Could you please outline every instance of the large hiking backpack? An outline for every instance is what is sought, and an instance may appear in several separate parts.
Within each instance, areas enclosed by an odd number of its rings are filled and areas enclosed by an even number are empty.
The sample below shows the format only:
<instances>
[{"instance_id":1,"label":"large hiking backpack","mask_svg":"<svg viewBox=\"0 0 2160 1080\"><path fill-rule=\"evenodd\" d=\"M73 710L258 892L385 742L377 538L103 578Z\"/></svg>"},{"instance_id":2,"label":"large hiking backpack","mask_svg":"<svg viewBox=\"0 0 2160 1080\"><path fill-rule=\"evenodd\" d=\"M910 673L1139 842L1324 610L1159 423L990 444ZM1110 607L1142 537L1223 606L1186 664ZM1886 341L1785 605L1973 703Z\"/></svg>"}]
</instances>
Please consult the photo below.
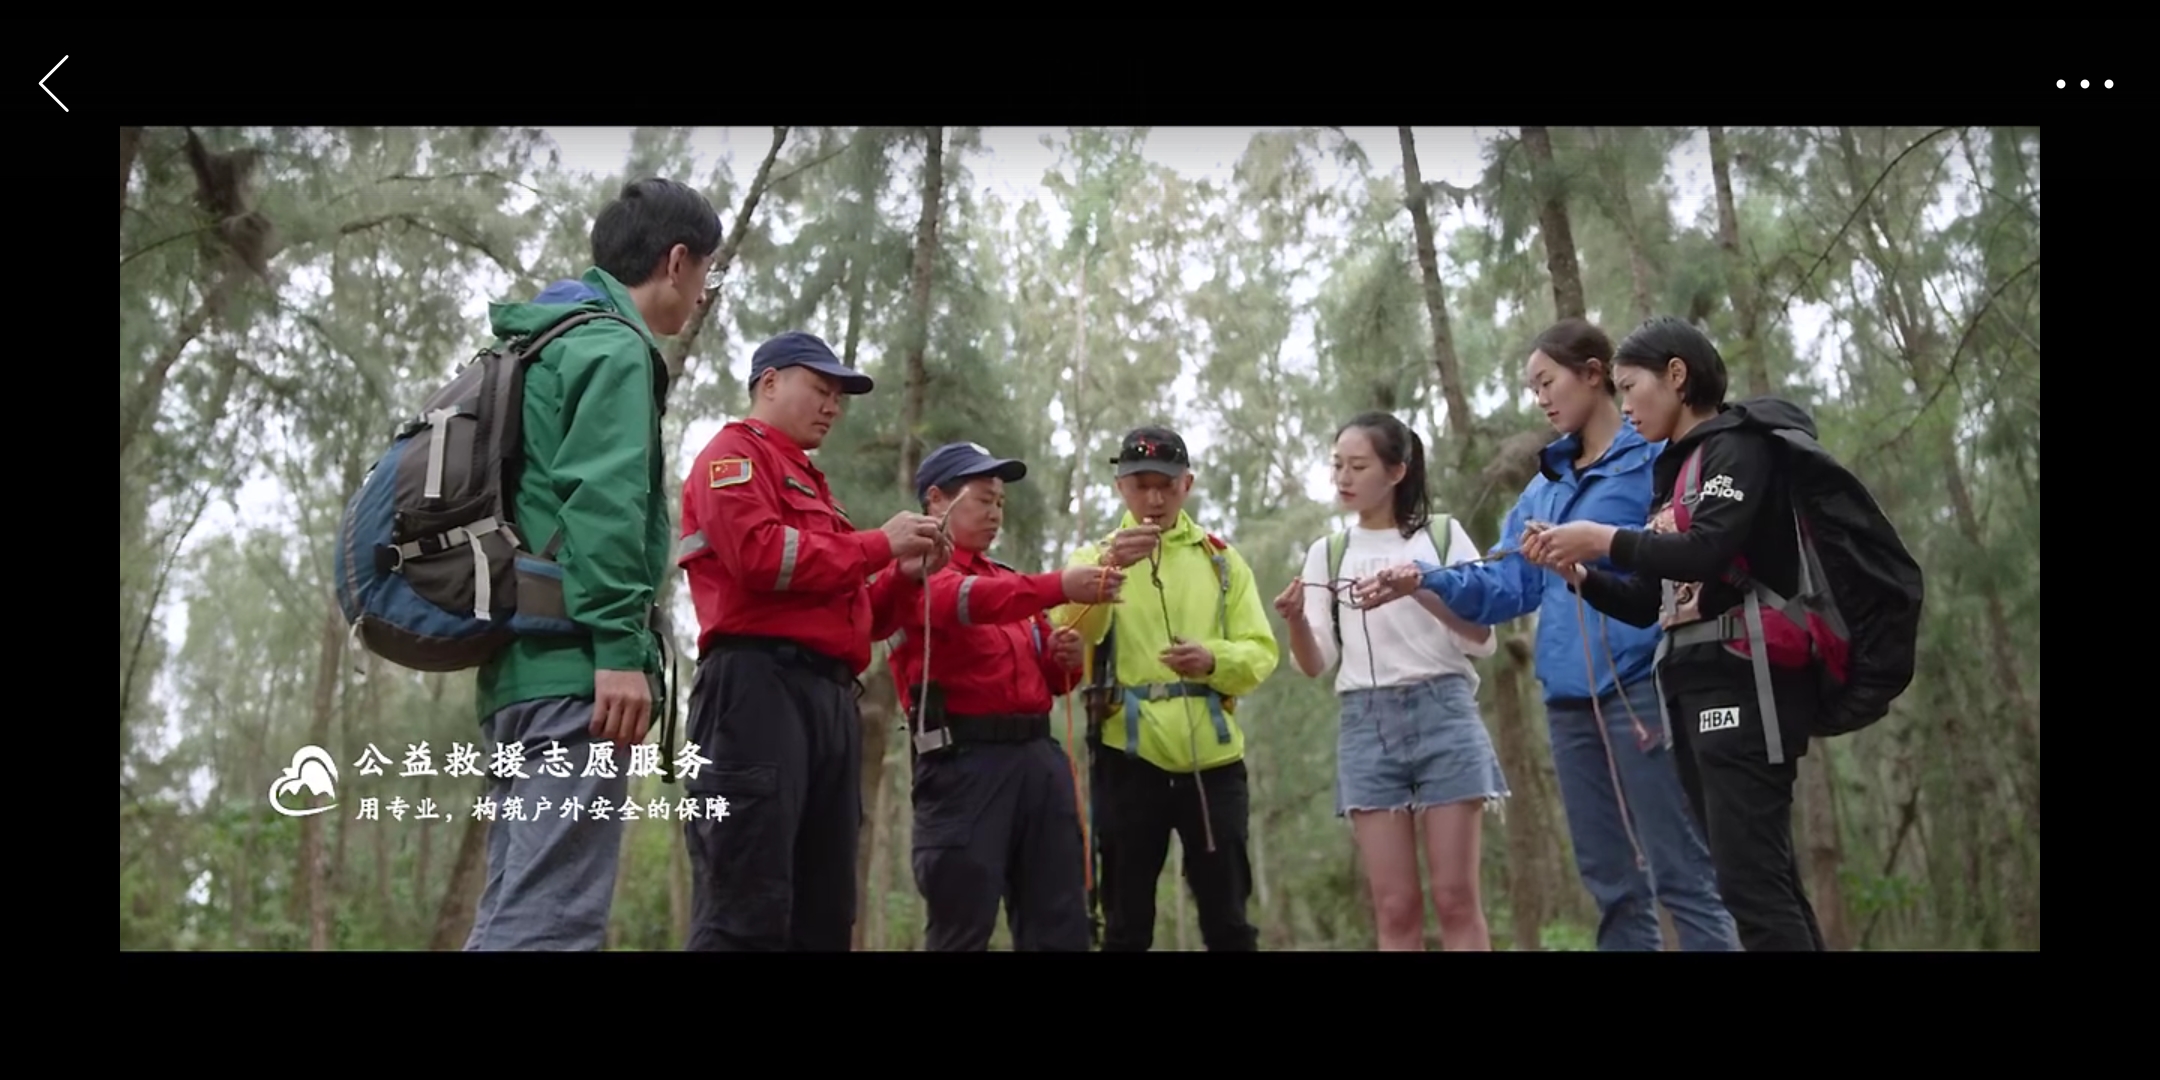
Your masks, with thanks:
<instances>
[{"instance_id":1,"label":"large hiking backpack","mask_svg":"<svg viewBox=\"0 0 2160 1080\"><path fill-rule=\"evenodd\" d=\"M1330 587L1330 607L1335 645L1339 651L1342 644L1342 605L1332 591L1341 574L1341 566L1347 550L1349 531L1345 529L1329 535L1327 551L1327 570ZM1449 532L1449 516L1441 515L1428 521L1422 530L1434 546L1438 563L1446 566L1448 543L1440 538Z\"/></svg>"},{"instance_id":2,"label":"large hiking backpack","mask_svg":"<svg viewBox=\"0 0 2160 1080\"><path fill-rule=\"evenodd\" d=\"M1814 667L1822 692L1809 735L1828 737L1859 731L1881 720L1913 679L1924 590L1923 573L1866 487L1806 430L1749 413L1741 402L1742 427L1771 434L1794 513L1792 525L1801 557L1798 595L1787 599L1748 576L1743 563L1724 574L1724 580L1744 590L1743 610L1679 629L1712 628L1729 650L1752 661L1761 713L1773 763L1783 760L1769 668ZM1700 445L1684 460L1675 487L1682 494L1672 502L1676 526L1685 531L1702 488Z\"/></svg>"},{"instance_id":3,"label":"large hiking backpack","mask_svg":"<svg viewBox=\"0 0 2160 1080\"><path fill-rule=\"evenodd\" d=\"M346 506L335 553L337 598L344 617L368 651L401 667L424 672L450 672L480 667L520 635L568 635L580 632L565 608L561 567L554 561L563 540L559 531L536 551L516 527L515 495L523 461L523 396L526 368L549 344L578 326L601 318L636 325L612 311L579 310L528 339L481 350L400 429Z\"/></svg>"}]
</instances>

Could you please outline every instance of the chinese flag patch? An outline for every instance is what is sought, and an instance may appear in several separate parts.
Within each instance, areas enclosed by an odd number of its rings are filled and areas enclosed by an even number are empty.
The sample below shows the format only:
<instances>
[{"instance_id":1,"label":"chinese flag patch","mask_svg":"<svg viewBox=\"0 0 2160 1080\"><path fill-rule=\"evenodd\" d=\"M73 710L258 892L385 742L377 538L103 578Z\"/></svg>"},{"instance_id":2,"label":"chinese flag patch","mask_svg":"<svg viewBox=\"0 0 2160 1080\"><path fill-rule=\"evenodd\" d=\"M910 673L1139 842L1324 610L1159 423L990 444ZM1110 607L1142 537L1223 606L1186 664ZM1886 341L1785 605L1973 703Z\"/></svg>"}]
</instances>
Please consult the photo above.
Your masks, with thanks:
<instances>
[{"instance_id":1,"label":"chinese flag patch","mask_svg":"<svg viewBox=\"0 0 2160 1080\"><path fill-rule=\"evenodd\" d=\"M719 458L710 463L710 488L717 489L747 483L752 478L752 463L748 458Z\"/></svg>"}]
</instances>

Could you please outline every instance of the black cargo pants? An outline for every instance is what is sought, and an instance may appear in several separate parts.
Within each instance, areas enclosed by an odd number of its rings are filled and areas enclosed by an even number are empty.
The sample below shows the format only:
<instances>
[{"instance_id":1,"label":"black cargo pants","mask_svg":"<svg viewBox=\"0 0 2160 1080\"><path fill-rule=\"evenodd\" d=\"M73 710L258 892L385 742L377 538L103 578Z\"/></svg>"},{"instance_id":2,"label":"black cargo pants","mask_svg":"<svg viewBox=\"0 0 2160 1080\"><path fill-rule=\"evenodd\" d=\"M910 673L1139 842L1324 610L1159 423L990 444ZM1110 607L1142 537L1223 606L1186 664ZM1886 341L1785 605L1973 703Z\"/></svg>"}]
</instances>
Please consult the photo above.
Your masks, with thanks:
<instances>
[{"instance_id":1,"label":"black cargo pants","mask_svg":"<svg viewBox=\"0 0 2160 1080\"><path fill-rule=\"evenodd\" d=\"M930 951L982 951L988 946L1002 901L1015 951L1088 951L1091 937L1085 892L1086 854L1070 762L1062 747L1050 736L1048 716L946 717L953 745L916 754L913 765L913 870L927 909L926 948Z\"/></svg>"},{"instance_id":2,"label":"black cargo pants","mask_svg":"<svg viewBox=\"0 0 2160 1080\"><path fill-rule=\"evenodd\" d=\"M685 736L707 760L693 777L680 759L685 792L708 804L712 795L726 799L727 816L683 822L694 887L689 951L848 951L857 909L855 868L862 817L860 687L843 662L776 639L721 639L700 658Z\"/></svg>"},{"instance_id":3,"label":"black cargo pants","mask_svg":"<svg viewBox=\"0 0 2160 1080\"><path fill-rule=\"evenodd\" d=\"M1793 838L1792 810L1798 759L1805 754L1816 705L1816 674L1810 670L1771 669L1784 761L1771 765L1751 664L1716 645L1699 645L1676 651L1660 670L1678 771L1713 858L1719 891L1745 951L1820 951L1825 947L1806 889Z\"/></svg>"},{"instance_id":4,"label":"black cargo pants","mask_svg":"<svg viewBox=\"0 0 2160 1080\"><path fill-rule=\"evenodd\" d=\"M1243 760L1193 773L1169 773L1138 757L1091 740L1091 792L1101 856L1099 888L1105 915L1103 951L1148 951L1152 946L1158 884L1174 832L1182 845L1186 883L1194 898L1201 937L1207 951L1256 951L1258 932L1246 913L1253 880L1248 854L1249 810L1247 770ZM1200 787L1205 784L1207 818L1203 823ZM1207 826L1211 825L1216 850L1207 851Z\"/></svg>"}]
</instances>

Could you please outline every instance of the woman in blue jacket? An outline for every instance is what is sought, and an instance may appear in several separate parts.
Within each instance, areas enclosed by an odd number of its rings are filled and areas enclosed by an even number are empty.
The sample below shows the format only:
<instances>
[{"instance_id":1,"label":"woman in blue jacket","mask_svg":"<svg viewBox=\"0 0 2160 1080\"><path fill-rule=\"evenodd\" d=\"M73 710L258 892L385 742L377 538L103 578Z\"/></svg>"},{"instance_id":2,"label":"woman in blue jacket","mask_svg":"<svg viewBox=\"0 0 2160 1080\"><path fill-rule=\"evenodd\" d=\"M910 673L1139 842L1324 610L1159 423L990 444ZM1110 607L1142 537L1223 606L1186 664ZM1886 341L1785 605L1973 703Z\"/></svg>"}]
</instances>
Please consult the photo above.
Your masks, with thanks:
<instances>
[{"instance_id":1,"label":"woman in blue jacket","mask_svg":"<svg viewBox=\"0 0 2160 1080\"><path fill-rule=\"evenodd\" d=\"M1683 951L1737 951L1736 929L1717 892L1714 867L1699 825L1693 821L1663 726L1653 671L1658 630L1631 627L1584 606L1560 575L1532 564L1518 553L1526 523L1552 525L1584 520L1634 528L1647 522L1653 490L1652 468L1663 445L1647 443L1621 416L1611 371L1612 343L1606 334L1583 319L1566 319L1540 334L1527 361L1526 378L1548 420L1562 435L1542 450L1540 468L1507 517L1489 561L1443 568L1421 563L1390 571L1360 586L1366 604L1390 601L1421 588L1432 591L1463 620L1489 626L1537 613L1536 673L1543 686L1555 767L1580 876L1599 908L1598 949L1606 951L1657 951L1662 945L1654 904L1661 901L1672 916Z\"/></svg>"}]
</instances>

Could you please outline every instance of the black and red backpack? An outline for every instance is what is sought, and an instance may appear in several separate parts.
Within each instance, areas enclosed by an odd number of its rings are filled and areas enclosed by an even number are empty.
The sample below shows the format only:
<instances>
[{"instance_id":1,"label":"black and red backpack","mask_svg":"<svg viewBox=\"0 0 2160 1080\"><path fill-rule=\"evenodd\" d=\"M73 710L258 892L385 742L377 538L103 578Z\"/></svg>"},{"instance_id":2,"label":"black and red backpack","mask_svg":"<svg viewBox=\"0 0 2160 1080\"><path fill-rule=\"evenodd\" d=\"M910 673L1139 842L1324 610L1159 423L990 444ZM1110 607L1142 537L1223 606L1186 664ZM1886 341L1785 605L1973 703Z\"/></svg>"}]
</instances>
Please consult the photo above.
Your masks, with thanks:
<instances>
[{"instance_id":1,"label":"black and red backpack","mask_svg":"<svg viewBox=\"0 0 2160 1080\"><path fill-rule=\"evenodd\" d=\"M1821 680L1820 704L1809 734L1827 737L1859 731L1881 720L1914 678L1924 587L1922 571L1864 484L1815 439L1811 419L1787 402L1736 402L1737 429L1766 433L1776 448L1780 478L1789 492L1800 567L1798 595L1788 598L1749 577L1745 560L1738 558L1722 578L1747 596L1743 608L1713 620L1727 650L1754 662L1759 708L1766 732L1777 731L1776 711L1769 684L1769 668L1815 668ZM1674 525L1684 532L1702 488L1700 444L1684 460L1675 483ZM1782 759L1773 737L1773 761Z\"/></svg>"}]
</instances>

